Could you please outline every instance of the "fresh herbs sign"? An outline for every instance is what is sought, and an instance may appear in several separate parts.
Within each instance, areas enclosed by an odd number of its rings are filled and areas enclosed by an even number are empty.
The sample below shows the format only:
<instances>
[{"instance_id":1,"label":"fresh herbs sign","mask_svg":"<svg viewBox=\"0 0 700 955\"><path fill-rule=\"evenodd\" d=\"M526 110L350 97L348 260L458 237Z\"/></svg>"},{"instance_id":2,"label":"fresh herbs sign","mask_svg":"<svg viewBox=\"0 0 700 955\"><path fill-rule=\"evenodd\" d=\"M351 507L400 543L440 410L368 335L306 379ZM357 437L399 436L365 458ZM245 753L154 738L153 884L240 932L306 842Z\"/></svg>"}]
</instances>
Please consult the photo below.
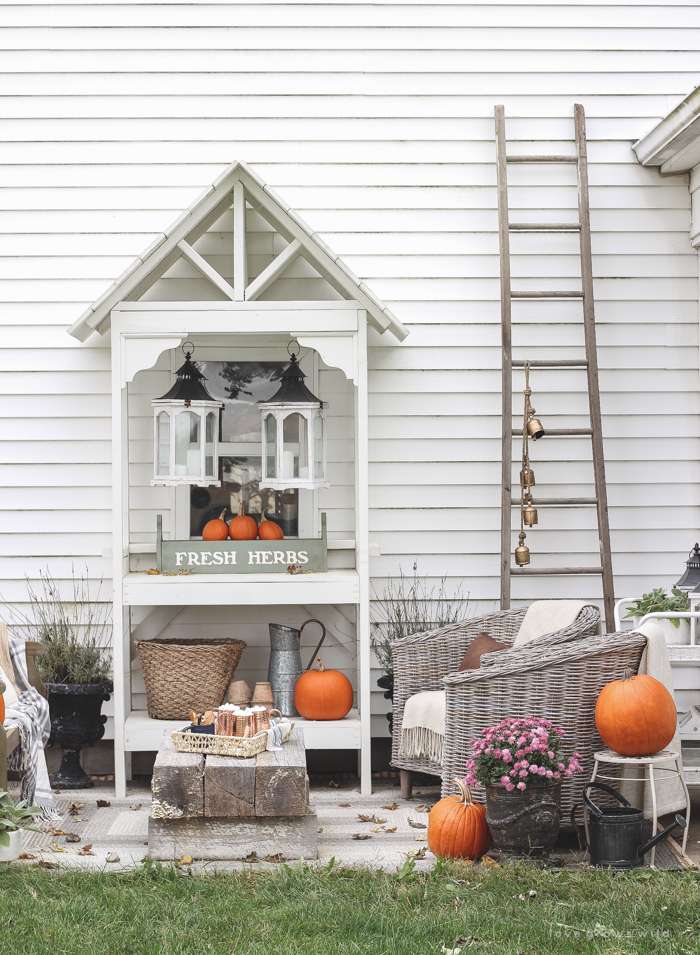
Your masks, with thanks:
<instances>
[{"instance_id":1,"label":"fresh herbs sign","mask_svg":"<svg viewBox=\"0 0 700 955\"><path fill-rule=\"evenodd\" d=\"M327 549L326 516L322 513L322 536L318 539L261 540L241 541L203 541L199 540L183 541L168 541L162 539L162 518L158 514L157 552L157 569L164 574L184 572L207 574L286 573L292 565L300 571L327 572Z\"/></svg>"}]
</instances>

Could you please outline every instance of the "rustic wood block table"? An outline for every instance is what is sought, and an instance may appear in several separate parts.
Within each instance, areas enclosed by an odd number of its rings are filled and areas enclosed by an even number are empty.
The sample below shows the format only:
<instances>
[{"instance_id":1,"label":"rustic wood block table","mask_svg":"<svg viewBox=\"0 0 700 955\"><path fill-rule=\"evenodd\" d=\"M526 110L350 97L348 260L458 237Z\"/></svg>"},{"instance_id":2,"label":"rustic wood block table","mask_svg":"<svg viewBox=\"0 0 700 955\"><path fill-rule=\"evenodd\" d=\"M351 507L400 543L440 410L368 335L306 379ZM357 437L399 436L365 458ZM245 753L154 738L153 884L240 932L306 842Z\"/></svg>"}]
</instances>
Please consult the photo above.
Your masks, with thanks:
<instances>
[{"instance_id":1,"label":"rustic wood block table","mask_svg":"<svg viewBox=\"0 0 700 955\"><path fill-rule=\"evenodd\" d=\"M152 785L153 795L152 813L149 822L149 858L162 861L176 859L189 853L195 860L225 861L243 859L255 851L258 859L278 855L286 859L318 858L317 812L309 808L307 771L303 730L296 726L280 751L263 753L247 759L175 752L169 733L165 733L154 765Z\"/></svg>"}]
</instances>

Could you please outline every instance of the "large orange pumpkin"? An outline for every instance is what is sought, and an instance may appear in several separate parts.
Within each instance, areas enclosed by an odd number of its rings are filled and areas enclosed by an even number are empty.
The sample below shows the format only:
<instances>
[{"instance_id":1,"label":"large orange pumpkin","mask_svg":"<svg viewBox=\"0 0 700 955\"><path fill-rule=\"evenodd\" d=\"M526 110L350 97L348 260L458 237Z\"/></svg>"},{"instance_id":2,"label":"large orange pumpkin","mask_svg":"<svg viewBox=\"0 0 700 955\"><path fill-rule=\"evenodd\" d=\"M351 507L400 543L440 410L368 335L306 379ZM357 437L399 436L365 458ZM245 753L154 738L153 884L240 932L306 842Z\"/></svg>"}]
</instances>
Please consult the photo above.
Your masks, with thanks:
<instances>
[{"instance_id":1,"label":"large orange pumpkin","mask_svg":"<svg viewBox=\"0 0 700 955\"><path fill-rule=\"evenodd\" d=\"M600 692L595 709L595 719L597 730L605 744L615 752L627 757L646 756L663 750L671 741L676 731L677 713L674 699L663 684L648 675L633 675L631 669L626 669L622 680L616 680L606 685Z\"/></svg>"},{"instance_id":2,"label":"large orange pumpkin","mask_svg":"<svg viewBox=\"0 0 700 955\"><path fill-rule=\"evenodd\" d=\"M265 520L260 525L258 531L260 541L261 540L280 540L284 539L284 535L282 529L275 521Z\"/></svg>"},{"instance_id":3,"label":"large orange pumpkin","mask_svg":"<svg viewBox=\"0 0 700 955\"><path fill-rule=\"evenodd\" d=\"M210 520L203 529L202 535L202 539L206 541L219 541L226 540L229 534L228 527L223 518L226 512L225 508L218 519Z\"/></svg>"},{"instance_id":4,"label":"large orange pumpkin","mask_svg":"<svg viewBox=\"0 0 700 955\"><path fill-rule=\"evenodd\" d=\"M234 517L228 526L228 532L231 539L240 541L257 539L258 533L258 527L255 519L244 514L244 502L240 502L238 516Z\"/></svg>"},{"instance_id":5,"label":"large orange pumpkin","mask_svg":"<svg viewBox=\"0 0 700 955\"><path fill-rule=\"evenodd\" d=\"M301 717L312 720L336 720L344 718L352 707L353 699L352 685L346 676L339 671L324 668L320 658L318 658L318 668L305 671L299 678L296 684L294 696L295 705Z\"/></svg>"},{"instance_id":6,"label":"large orange pumpkin","mask_svg":"<svg viewBox=\"0 0 700 955\"><path fill-rule=\"evenodd\" d=\"M427 835L429 848L435 855L448 858L478 859L488 851L492 844L492 836L486 820L486 812L484 806L474 802L470 791L462 781L456 778L454 781L460 790L460 795L445 797L433 806L430 812Z\"/></svg>"}]
</instances>

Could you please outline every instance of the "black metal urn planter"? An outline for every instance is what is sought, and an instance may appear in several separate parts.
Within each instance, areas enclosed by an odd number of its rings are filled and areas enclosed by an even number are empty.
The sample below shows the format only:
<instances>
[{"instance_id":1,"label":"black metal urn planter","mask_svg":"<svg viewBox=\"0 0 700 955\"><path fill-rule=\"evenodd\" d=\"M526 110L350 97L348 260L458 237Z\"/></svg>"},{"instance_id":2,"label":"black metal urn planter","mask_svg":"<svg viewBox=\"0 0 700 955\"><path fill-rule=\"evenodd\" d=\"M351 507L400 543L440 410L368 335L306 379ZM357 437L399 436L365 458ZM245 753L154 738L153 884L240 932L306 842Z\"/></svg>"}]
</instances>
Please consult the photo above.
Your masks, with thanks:
<instances>
[{"instance_id":1,"label":"black metal urn planter","mask_svg":"<svg viewBox=\"0 0 700 955\"><path fill-rule=\"evenodd\" d=\"M107 718L101 714L102 703L108 700L114 688L111 682L95 684L63 684L47 683L51 725L50 743L58 743L62 751L61 767L51 778L52 788L80 789L93 787L94 783L85 772L80 763L80 753L84 745L93 745L103 737Z\"/></svg>"},{"instance_id":2,"label":"black metal urn planter","mask_svg":"<svg viewBox=\"0 0 700 955\"><path fill-rule=\"evenodd\" d=\"M495 848L508 853L523 854L540 854L548 852L554 847L559 832L561 820L561 783L550 785L534 785L527 789L508 791L503 784L486 785L486 819L493 836Z\"/></svg>"},{"instance_id":3,"label":"black metal urn planter","mask_svg":"<svg viewBox=\"0 0 700 955\"><path fill-rule=\"evenodd\" d=\"M377 686L384 690L384 698L393 702L394 684L394 674L386 674L378 679L377 680ZM393 736L393 708L386 714L386 718L389 724L389 732L390 736Z\"/></svg>"}]
</instances>

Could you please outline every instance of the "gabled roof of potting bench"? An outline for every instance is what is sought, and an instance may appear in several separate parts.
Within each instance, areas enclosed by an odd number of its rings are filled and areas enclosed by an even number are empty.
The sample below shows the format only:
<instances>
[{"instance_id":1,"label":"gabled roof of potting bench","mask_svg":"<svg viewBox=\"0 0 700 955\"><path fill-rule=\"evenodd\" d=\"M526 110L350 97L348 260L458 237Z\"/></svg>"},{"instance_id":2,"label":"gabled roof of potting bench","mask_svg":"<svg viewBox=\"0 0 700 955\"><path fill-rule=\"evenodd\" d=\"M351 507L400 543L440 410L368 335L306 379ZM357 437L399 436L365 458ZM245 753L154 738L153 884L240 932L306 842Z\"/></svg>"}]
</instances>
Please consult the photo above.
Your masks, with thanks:
<instances>
[{"instance_id":1,"label":"gabled roof of potting bench","mask_svg":"<svg viewBox=\"0 0 700 955\"><path fill-rule=\"evenodd\" d=\"M244 162L234 162L149 246L69 329L69 333L84 342L95 330L104 335L110 327L110 311L124 301L137 301L182 257L215 287L224 300L251 301L258 299L298 257L304 258L315 271L341 298L354 301L367 311L368 322L381 333L389 329L400 342L407 336L408 330L370 289L359 279L312 229ZM250 281L240 263L247 262L245 240L246 204L251 207L288 243L258 276ZM232 207L234 211L233 239L234 247L233 285L216 270L192 245Z\"/></svg>"}]
</instances>

